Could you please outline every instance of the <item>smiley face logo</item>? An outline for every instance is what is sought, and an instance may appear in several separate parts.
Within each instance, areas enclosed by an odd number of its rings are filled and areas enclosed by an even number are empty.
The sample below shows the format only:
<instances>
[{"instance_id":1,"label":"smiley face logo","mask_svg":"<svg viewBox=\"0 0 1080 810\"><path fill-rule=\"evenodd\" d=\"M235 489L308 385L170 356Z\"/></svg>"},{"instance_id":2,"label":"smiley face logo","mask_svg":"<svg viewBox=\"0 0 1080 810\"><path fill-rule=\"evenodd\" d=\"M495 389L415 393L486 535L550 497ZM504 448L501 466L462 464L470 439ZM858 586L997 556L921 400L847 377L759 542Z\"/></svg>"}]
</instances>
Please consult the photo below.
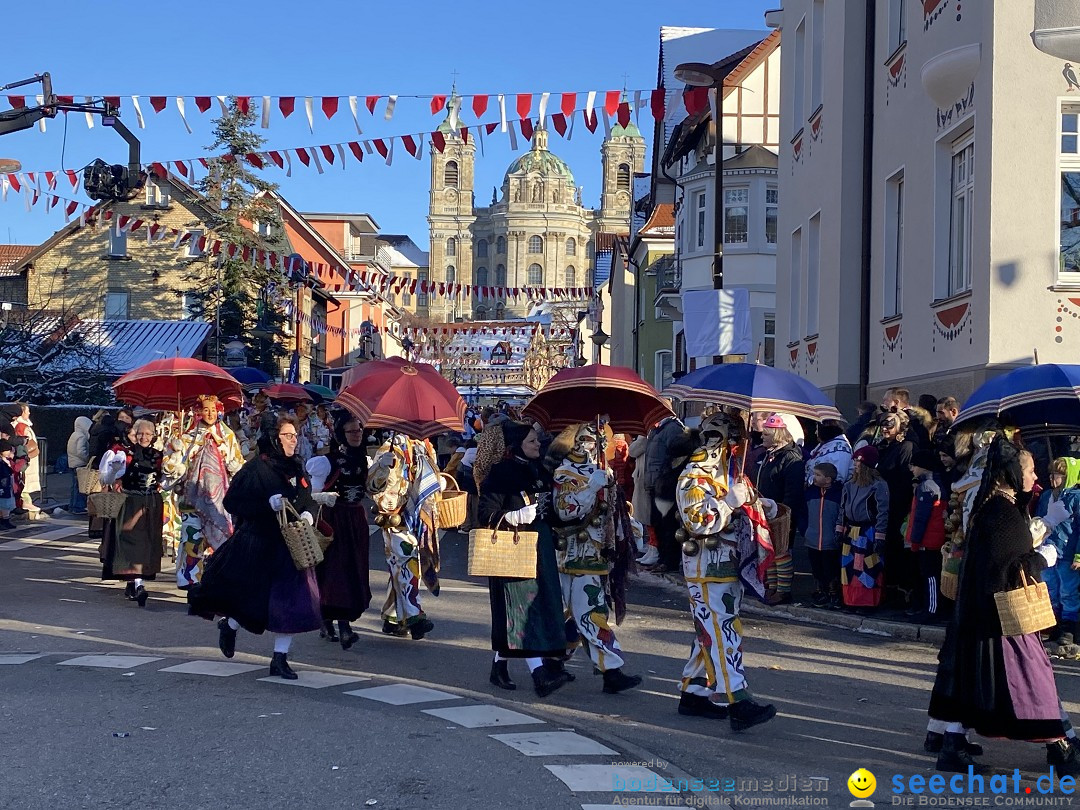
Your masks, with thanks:
<instances>
[{"instance_id":1,"label":"smiley face logo","mask_svg":"<svg viewBox=\"0 0 1080 810\"><path fill-rule=\"evenodd\" d=\"M853 796L859 799L864 799L869 797L875 792L876 786L876 778L871 772L864 768L861 768L850 775L847 783L849 790Z\"/></svg>"}]
</instances>

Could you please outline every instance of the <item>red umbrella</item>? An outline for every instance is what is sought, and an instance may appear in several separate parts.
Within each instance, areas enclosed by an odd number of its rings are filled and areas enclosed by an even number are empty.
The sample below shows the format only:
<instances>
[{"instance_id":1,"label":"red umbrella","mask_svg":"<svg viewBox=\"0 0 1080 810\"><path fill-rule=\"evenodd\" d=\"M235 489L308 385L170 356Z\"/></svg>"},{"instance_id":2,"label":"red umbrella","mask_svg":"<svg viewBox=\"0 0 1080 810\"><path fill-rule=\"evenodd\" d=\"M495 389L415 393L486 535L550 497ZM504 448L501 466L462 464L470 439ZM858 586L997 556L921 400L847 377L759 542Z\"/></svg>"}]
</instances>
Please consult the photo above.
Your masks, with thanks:
<instances>
[{"instance_id":1,"label":"red umbrella","mask_svg":"<svg viewBox=\"0 0 1080 810\"><path fill-rule=\"evenodd\" d=\"M215 395L229 410L241 407L243 403L243 393L241 384L224 370L212 364L192 358L170 358L150 362L125 374L113 383L113 390L117 399L129 405L140 406L155 410L181 410L195 406L198 396Z\"/></svg>"},{"instance_id":2,"label":"red umbrella","mask_svg":"<svg viewBox=\"0 0 1080 810\"><path fill-rule=\"evenodd\" d=\"M367 428L393 430L418 439L429 438L448 431L463 431L466 404L454 386L431 365L409 362L399 357L368 362L350 371L349 383L338 395L334 403L347 409Z\"/></svg>"},{"instance_id":3,"label":"red umbrella","mask_svg":"<svg viewBox=\"0 0 1080 810\"><path fill-rule=\"evenodd\" d=\"M271 399L280 402L293 404L303 402L309 403L313 401L310 393L301 386L297 384L287 383L279 383L262 388L262 393Z\"/></svg>"},{"instance_id":4,"label":"red umbrella","mask_svg":"<svg viewBox=\"0 0 1080 810\"><path fill-rule=\"evenodd\" d=\"M656 423L673 414L656 390L631 369L619 366L589 365L581 367L561 369L550 379L523 409L523 416L539 421L546 429L555 432L575 424L590 422L605 414L611 419L609 423L613 432L633 435L646 434Z\"/></svg>"}]
</instances>

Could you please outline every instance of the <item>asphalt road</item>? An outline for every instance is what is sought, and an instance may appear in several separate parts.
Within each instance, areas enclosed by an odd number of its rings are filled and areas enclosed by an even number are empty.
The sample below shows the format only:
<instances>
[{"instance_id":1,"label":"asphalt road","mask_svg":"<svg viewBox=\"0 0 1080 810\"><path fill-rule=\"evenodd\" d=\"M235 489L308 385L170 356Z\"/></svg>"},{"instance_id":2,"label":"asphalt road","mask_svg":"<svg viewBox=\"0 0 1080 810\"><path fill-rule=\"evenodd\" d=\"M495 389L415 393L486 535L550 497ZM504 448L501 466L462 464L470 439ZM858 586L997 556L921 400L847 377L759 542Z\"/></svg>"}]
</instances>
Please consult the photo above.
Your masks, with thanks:
<instances>
[{"instance_id":1,"label":"asphalt road","mask_svg":"<svg viewBox=\"0 0 1080 810\"><path fill-rule=\"evenodd\" d=\"M921 750L937 650L926 644L822 625L754 617L744 621L746 664L754 694L779 706L773 722L736 736L726 723L678 716L676 685L692 639L689 616L679 587L648 577L634 582L628 618L617 631L630 671L646 677L640 690L607 696L580 652L570 665L579 678L544 701L534 696L524 664L510 663L519 690L507 693L489 686L487 590L464 574L465 539L455 533L444 536L443 594L424 603L437 628L419 642L382 636L376 610L357 623L363 639L348 652L310 633L296 639L289 659L305 679L322 677L321 689L265 681L272 641L241 633L234 662L254 668L225 677L165 670L198 662L222 663L213 624L187 615L183 595L164 580L150 585L152 597L144 610L122 598L122 585L100 582L95 543L79 533L83 524L56 520L0 535L0 747L4 753L0 808L358 808L590 808L637 802L670 806L849 806L848 775L861 766L877 775L876 806L891 805L891 776L933 775L933 759ZM1021 794L1046 769L1042 746L986 741L986 762L1006 773L1022 771ZM349 692L398 684L426 687L445 693L422 703L389 704ZM427 713L486 706L520 712L495 726L470 728L468 718ZM1056 662L1059 689L1069 711L1080 710L1080 666ZM706 780L678 792L645 793L628 788L649 785L650 773L668 780ZM64 664L81 655L147 656L117 668ZM371 574L379 605L386 578L381 569ZM536 745L586 746L587 754L559 747L547 754ZM526 735L505 742L490 735ZM729 779L730 791L709 783ZM509 743L542 755L527 756Z\"/></svg>"}]
</instances>

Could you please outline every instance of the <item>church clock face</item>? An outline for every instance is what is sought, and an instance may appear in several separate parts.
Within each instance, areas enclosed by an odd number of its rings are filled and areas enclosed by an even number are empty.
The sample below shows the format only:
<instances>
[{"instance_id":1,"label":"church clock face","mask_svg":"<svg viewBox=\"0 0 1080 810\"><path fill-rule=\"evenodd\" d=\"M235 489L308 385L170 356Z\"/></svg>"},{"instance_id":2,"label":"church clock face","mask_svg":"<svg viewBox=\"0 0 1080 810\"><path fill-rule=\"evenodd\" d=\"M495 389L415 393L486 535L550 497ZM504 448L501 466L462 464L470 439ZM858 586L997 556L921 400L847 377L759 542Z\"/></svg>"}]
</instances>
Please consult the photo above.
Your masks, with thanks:
<instances>
[{"instance_id":1,"label":"church clock face","mask_svg":"<svg viewBox=\"0 0 1080 810\"><path fill-rule=\"evenodd\" d=\"M621 207L624 206L628 206L630 201L628 193L624 191L619 191L616 196L616 204Z\"/></svg>"},{"instance_id":2,"label":"church clock face","mask_svg":"<svg viewBox=\"0 0 1080 810\"><path fill-rule=\"evenodd\" d=\"M452 203L456 201L458 194L456 190L452 189L447 189L445 192L445 197L447 201Z\"/></svg>"}]
</instances>

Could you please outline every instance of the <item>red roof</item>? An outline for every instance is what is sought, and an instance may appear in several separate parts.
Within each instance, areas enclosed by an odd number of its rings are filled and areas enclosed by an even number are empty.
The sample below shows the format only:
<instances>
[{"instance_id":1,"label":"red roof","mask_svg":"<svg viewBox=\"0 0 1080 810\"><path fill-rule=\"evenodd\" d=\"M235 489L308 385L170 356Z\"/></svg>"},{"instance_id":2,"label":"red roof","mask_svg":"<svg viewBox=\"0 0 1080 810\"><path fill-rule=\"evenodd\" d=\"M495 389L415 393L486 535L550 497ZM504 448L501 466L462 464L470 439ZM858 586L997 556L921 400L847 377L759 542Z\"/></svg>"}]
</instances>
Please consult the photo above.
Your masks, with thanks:
<instances>
[{"instance_id":1,"label":"red roof","mask_svg":"<svg viewBox=\"0 0 1080 810\"><path fill-rule=\"evenodd\" d=\"M646 234L654 229L665 228L673 230L675 226L674 205L670 203L660 203L657 204L645 225L641 229L641 233Z\"/></svg>"},{"instance_id":2,"label":"red roof","mask_svg":"<svg viewBox=\"0 0 1080 810\"><path fill-rule=\"evenodd\" d=\"M36 246L30 245L22 245L0 244L0 276L8 276L17 275L17 269L22 261L34 250Z\"/></svg>"}]
</instances>

